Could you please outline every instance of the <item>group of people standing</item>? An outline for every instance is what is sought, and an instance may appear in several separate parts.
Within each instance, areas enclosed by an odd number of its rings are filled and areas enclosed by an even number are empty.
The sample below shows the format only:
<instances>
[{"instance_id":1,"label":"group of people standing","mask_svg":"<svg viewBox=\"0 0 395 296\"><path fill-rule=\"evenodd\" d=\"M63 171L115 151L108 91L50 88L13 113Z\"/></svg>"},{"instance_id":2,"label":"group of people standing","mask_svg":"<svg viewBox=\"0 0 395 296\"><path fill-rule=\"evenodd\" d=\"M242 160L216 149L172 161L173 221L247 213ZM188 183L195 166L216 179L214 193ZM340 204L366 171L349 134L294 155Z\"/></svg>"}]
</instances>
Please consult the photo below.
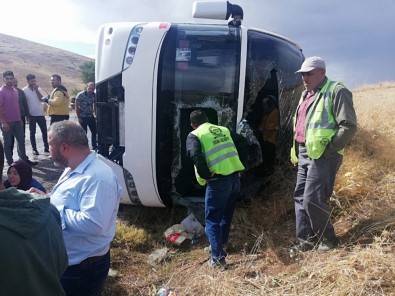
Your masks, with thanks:
<instances>
[{"instance_id":1,"label":"group of people standing","mask_svg":"<svg viewBox=\"0 0 395 296\"><path fill-rule=\"evenodd\" d=\"M9 166L13 163L13 158L14 138L16 139L18 156L24 161L31 166L37 165L37 162L30 160L26 154L25 139L25 126L28 121L30 134L30 141L33 155L39 155L36 142L36 128L38 124L41 131L44 147L44 153L49 153L49 148L47 138L47 126L44 107L47 106L47 111L51 119L51 123L69 118L69 98L66 88L61 85L61 77L55 73L51 78L51 83L54 89L49 97L44 97L44 92L37 84L36 78L34 74L28 74L26 77L27 85L21 89L18 86L18 80L14 77L14 73L8 70L3 73L4 84L0 89L0 117L3 136L5 157ZM62 89L62 94L60 95L59 89ZM43 102L47 103L44 106Z\"/></svg>"},{"instance_id":2,"label":"group of people standing","mask_svg":"<svg viewBox=\"0 0 395 296\"><path fill-rule=\"evenodd\" d=\"M43 153L49 153L49 148L47 138L47 128L46 111L49 116L51 125L56 122L69 119L70 97L66 88L62 83L61 76L57 74L51 75L51 84L53 88L52 92L48 95L43 89L38 86L35 74L27 74L26 79L27 85L21 89L18 86L18 81L12 71L5 71L3 74L4 85L0 88L0 119L2 127L4 146L4 151L8 165L13 164L13 158L14 138L17 142L17 146L18 156L29 165L33 166L38 163L30 160L26 154L25 139L25 127L27 122L29 126L30 140L33 155L39 155L36 142L36 132L37 124L41 131L44 148ZM89 82L86 86L85 90L77 94L76 99L76 111L79 122L86 132L88 125L92 135L91 141L92 148L96 150L96 123L94 111L95 97L95 83Z\"/></svg>"},{"instance_id":3,"label":"group of people standing","mask_svg":"<svg viewBox=\"0 0 395 296\"><path fill-rule=\"evenodd\" d=\"M2 239L0 250L3 259L0 274L3 281L0 290L0 295L100 295L110 267L110 244L115 234L116 221L121 193L121 186L117 177L111 168L96 156L96 152L90 149L86 133L79 123L69 120L52 123L48 131L48 142L51 159L58 165L66 168L49 194L34 183L30 183L31 188L27 190L16 190L16 186L0 191L0 235ZM26 171L22 163L16 162L10 170ZM4 169L4 154L0 153L0 170ZM9 177L11 185L15 180ZM0 151L2 146L0 140Z\"/></svg>"},{"instance_id":4,"label":"group of people standing","mask_svg":"<svg viewBox=\"0 0 395 296\"><path fill-rule=\"evenodd\" d=\"M295 74L300 73L305 87L294 116L294 131L293 146L291 150L291 161L298 169L294 196L296 223L296 235L298 243L291 247L293 251L303 252L312 250L327 251L336 247L338 242L330 217L328 201L332 194L336 175L343 159L344 149L351 141L357 131L357 121L352 99L352 93L341 83L330 80L326 75L326 65L321 57L310 57L305 60L300 68ZM208 263L210 267L227 269L225 245L228 241L231 223L236 203L236 198L240 188L240 176L249 164L240 146L236 144L236 138L227 128L211 124L203 110L194 110L189 117L193 131L188 135L186 144L188 156L194 161L196 177L199 184L206 185L205 204L205 231L211 246L206 248L212 255ZM279 126L277 105L264 115L273 114L269 130L275 133L269 136L275 136ZM244 121L262 123L261 115L255 120L252 114ZM265 141L275 144L271 137ZM273 169L271 162L268 169ZM263 140L257 140L261 144Z\"/></svg>"},{"instance_id":5,"label":"group of people standing","mask_svg":"<svg viewBox=\"0 0 395 296\"><path fill-rule=\"evenodd\" d=\"M91 81L76 97L76 111L78 122L69 120L69 96L66 89L61 83L61 77L56 74L51 76L52 91L50 95L44 96L43 90L38 86L34 73L26 76L27 86L22 89L17 88L17 82L12 71L3 72L4 85L0 89L0 118L4 144L0 140L0 169L2 173L5 158L8 164L7 180L3 181L0 174L0 234L3 242L0 247L3 260L0 275L3 280L0 290L0 295L100 295L110 267L110 243L115 234L115 225L121 193L121 186L112 169L99 159L89 146L87 127L91 129L92 137L91 142L92 148L96 148L96 124L94 115L95 93L95 84ZM29 123L31 144L34 155L39 155L35 137L37 123L43 136L44 150L55 163L66 168L57 183L48 195L44 186L33 177L32 166L37 165L27 157L25 149L24 126ZM12 155L12 141L15 136L17 143L20 160L14 162ZM44 105L50 118L50 124L47 130Z\"/></svg>"}]
</instances>

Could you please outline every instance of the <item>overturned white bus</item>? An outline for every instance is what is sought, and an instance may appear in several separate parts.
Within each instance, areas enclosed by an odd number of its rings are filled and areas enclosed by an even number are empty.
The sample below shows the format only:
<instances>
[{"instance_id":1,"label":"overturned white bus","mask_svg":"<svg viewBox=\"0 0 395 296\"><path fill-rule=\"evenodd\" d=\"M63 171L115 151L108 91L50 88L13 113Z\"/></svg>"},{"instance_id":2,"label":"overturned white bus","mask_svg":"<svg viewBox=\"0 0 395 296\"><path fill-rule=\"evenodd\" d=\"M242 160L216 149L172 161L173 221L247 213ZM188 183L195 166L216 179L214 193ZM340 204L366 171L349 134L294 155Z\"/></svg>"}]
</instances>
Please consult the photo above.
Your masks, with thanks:
<instances>
[{"instance_id":1,"label":"overturned white bus","mask_svg":"<svg viewBox=\"0 0 395 296\"><path fill-rule=\"evenodd\" d=\"M158 22L107 23L99 28L96 59L96 81L98 136L99 153L104 156L123 182L124 190L121 203L158 207L172 205L172 197L195 198L204 197L204 192L196 182L191 160L186 157L185 144L186 138L191 129L188 115L194 110L201 107L207 112L211 122L226 126L233 131L249 111L259 93L265 92L277 96L281 122L277 154L280 158L287 154L291 140L291 118L303 87L301 76L293 74L302 64L304 57L298 45L282 36L262 30L242 26L243 11L239 6L224 2L195 2L193 11L195 17L212 18L220 17L230 21L223 24L197 24Z\"/></svg>"}]
</instances>

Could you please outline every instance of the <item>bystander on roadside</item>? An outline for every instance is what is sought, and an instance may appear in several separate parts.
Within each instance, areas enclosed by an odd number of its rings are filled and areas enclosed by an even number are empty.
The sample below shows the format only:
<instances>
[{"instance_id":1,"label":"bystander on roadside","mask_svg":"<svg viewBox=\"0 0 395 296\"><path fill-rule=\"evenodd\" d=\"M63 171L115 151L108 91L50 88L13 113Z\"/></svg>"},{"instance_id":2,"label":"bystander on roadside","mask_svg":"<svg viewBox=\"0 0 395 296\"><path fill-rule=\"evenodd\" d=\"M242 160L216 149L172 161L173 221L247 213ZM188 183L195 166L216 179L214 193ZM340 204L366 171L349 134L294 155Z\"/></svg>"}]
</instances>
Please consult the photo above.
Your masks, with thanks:
<instances>
[{"instance_id":1,"label":"bystander on roadside","mask_svg":"<svg viewBox=\"0 0 395 296\"><path fill-rule=\"evenodd\" d=\"M41 131L43 141L44 145L44 152L49 154L49 149L47 137L47 125L44 111L43 106L41 100L43 97L43 90L37 85L36 78L34 74L27 74L26 78L28 85L22 89L26 97L29 108L29 122L30 140L34 155L40 155L37 149L36 138L35 139L36 131L36 125L38 125Z\"/></svg>"},{"instance_id":2,"label":"bystander on roadside","mask_svg":"<svg viewBox=\"0 0 395 296\"><path fill-rule=\"evenodd\" d=\"M16 188L24 191L29 190L32 186L46 193L46 190L42 184L33 177L33 172L31 166L30 166L22 160L19 160L11 164L7 171L7 179L3 183L5 188L15 187Z\"/></svg>"},{"instance_id":3,"label":"bystander on roadside","mask_svg":"<svg viewBox=\"0 0 395 296\"><path fill-rule=\"evenodd\" d=\"M29 160L25 150L25 140L21 118L18 94L17 90L13 88L14 76L12 71L7 70L3 74L4 85L0 89L0 120L2 125L2 129L4 142L4 152L9 166L13 163L12 149L12 137L15 137L18 146L17 147L18 154L20 158L30 165L35 165L38 163Z\"/></svg>"},{"instance_id":4,"label":"bystander on roadside","mask_svg":"<svg viewBox=\"0 0 395 296\"><path fill-rule=\"evenodd\" d=\"M110 244L115 234L116 219L120 200L121 188L118 179L110 167L105 164L97 155L96 152L90 150L86 133L79 124L73 121L60 121L52 124L49 129L48 136L51 157L54 163L67 167L50 193L51 202L56 206L60 213L64 238L69 259L69 265L61 280L62 285L67 295L100 295L110 267ZM33 187L30 192L43 193Z\"/></svg>"},{"instance_id":5,"label":"bystander on roadside","mask_svg":"<svg viewBox=\"0 0 395 296\"><path fill-rule=\"evenodd\" d=\"M21 120L22 122L24 139L25 139L26 123L28 122L29 116L29 108L27 102L27 100L25 94L22 90L23 89L18 88L18 80L15 76L14 79L13 86L18 92L19 100L19 104L21 116ZM12 142L11 148L11 152L12 150L13 152L14 148L15 137L12 137L11 144Z\"/></svg>"},{"instance_id":6,"label":"bystander on roadside","mask_svg":"<svg viewBox=\"0 0 395 296\"><path fill-rule=\"evenodd\" d=\"M326 65L322 58L314 56L306 59L297 73L301 73L306 90L303 93L294 117L294 139L291 151L291 162L298 167L297 179L294 194L296 221L296 235L299 243L295 248L300 251L307 251L315 248L319 251L327 251L336 247L338 243L334 228L331 222L328 201L332 194L337 172L341 165L343 159L344 149L350 142L356 133L357 127L356 114L353 105L352 94L342 83L330 80L326 76Z\"/></svg>"},{"instance_id":7,"label":"bystander on roadside","mask_svg":"<svg viewBox=\"0 0 395 296\"><path fill-rule=\"evenodd\" d=\"M69 96L66 88L62 85L61 80L61 76L57 74L53 74L51 77L51 83L53 90L49 97L44 98L44 102L48 104L47 114L51 117L50 122L51 126L54 122L57 122L69 119Z\"/></svg>"},{"instance_id":8,"label":"bystander on roadside","mask_svg":"<svg viewBox=\"0 0 395 296\"><path fill-rule=\"evenodd\" d=\"M48 197L32 194L12 188L4 190L1 174L0 179L0 235L1 239L0 248L1 259L0 270L0 295L29 295L33 296L52 295L66 295L59 280L67 267L68 259L63 237L59 213ZM3 145L0 140L0 171L3 172L4 162Z\"/></svg>"},{"instance_id":9,"label":"bystander on roadside","mask_svg":"<svg viewBox=\"0 0 395 296\"><path fill-rule=\"evenodd\" d=\"M96 129L95 106L96 101L95 88L95 84L92 82L87 83L85 91L78 93L75 100L76 102L76 108L75 108L78 120L83 129L87 132L87 128L89 127L91 134L91 141L92 149L96 150L97 146Z\"/></svg>"}]
</instances>

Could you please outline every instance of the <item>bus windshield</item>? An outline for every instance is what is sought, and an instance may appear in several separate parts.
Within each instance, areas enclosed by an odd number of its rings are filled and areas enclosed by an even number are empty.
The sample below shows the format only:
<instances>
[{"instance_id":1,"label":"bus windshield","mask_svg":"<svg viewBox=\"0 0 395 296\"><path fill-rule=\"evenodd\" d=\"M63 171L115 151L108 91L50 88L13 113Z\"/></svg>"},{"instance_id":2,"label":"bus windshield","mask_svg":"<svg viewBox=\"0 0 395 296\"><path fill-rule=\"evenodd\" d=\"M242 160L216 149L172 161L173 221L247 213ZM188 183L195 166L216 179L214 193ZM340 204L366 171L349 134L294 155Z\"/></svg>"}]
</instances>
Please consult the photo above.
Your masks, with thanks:
<instances>
[{"instance_id":1,"label":"bus windshield","mask_svg":"<svg viewBox=\"0 0 395 296\"><path fill-rule=\"evenodd\" d=\"M164 39L160 56L158 74L157 123L157 174L159 193L169 192L174 178L177 191L184 195L190 190L183 186L191 182L184 182L183 178L192 179L189 175L193 170L193 163L185 156L185 144L186 138L191 129L189 119L189 115L192 109L205 108L211 122L230 127L236 125L240 61L240 29L226 26L174 24Z\"/></svg>"}]
</instances>

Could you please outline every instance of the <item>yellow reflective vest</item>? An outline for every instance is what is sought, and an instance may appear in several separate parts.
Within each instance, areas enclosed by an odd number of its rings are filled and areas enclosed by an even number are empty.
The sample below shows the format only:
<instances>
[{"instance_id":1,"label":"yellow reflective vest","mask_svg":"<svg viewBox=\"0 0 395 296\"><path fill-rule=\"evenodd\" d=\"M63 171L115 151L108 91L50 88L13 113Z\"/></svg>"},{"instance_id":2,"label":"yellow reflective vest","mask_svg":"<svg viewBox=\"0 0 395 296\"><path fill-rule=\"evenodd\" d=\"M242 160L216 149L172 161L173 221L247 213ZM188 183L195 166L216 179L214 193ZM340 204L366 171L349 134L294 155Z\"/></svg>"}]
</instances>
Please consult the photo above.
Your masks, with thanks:
<instances>
[{"instance_id":1,"label":"yellow reflective vest","mask_svg":"<svg viewBox=\"0 0 395 296\"><path fill-rule=\"evenodd\" d=\"M212 173L225 176L229 175L235 172L244 170L244 167L239 158L238 153L228 129L224 127L215 125L208 123L204 123L192 132L200 141L202 152L204 154L208 167ZM195 172L197 180L200 185L205 185L207 181L198 175L196 167L195 168Z\"/></svg>"},{"instance_id":2,"label":"yellow reflective vest","mask_svg":"<svg viewBox=\"0 0 395 296\"><path fill-rule=\"evenodd\" d=\"M321 157L332 138L337 132L339 128L333 113L333 102L332 97L335 86L342 83L328 80L317 95L317 97L309 108L306 117L306 131L305 135L306 139L305 146L306 144L307 155L312 159L317 159ZM293 146L291 150L291 159L292 163L298 163L298 156L296 153L296 149L295 132L297 116L300 106L303 101L303 98L301 98L293 120L294 126L294 133ZM344 153L344 149L338 151L339 155Z\"/></svg>"}]
</instances>

